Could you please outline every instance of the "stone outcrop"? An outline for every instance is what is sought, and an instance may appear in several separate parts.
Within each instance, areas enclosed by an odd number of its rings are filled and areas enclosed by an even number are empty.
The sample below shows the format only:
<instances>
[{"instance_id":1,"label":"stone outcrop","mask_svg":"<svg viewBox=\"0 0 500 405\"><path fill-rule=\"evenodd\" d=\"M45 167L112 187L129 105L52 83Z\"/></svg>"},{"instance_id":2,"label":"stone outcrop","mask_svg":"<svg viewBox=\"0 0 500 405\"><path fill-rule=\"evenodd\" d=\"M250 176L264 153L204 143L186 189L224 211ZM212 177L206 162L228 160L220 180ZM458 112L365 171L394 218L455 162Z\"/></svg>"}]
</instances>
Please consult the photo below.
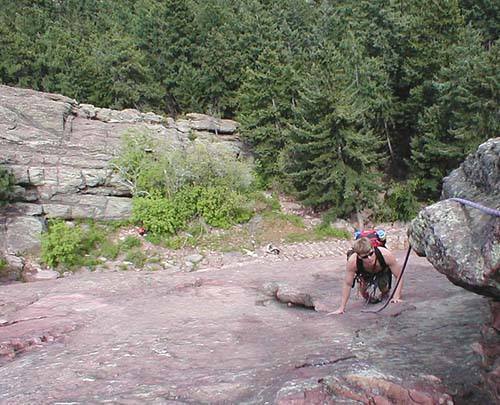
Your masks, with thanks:
<instances>
[{"instance_id":1,"label":"stone outcrop","mask_svg":"<svg viewBox=\"0 0 500 405\"><path fill-rule=\"evenodd\" d=\"M242 145L238 139L236 121L218 119L201 114L188 114L183 118L176 121L153 113L144 113L131 109L120 111L83 104L64 96L4 86L0 86L0 165L11 170L15 176L17 184L13 203L2 209L0 216L0 253L14 254L28 251L38 247L40 232L44 229L46 218L62 218L66 219L89 218L100 220L122 219L129 217L131 206L130 192L112 169L110 162L120 147L122 134L131 131L144 132L178 147L183 147L191 142L217 142L217 147L225 148L237 154L241 152Z\"/></svg>"},{"instance_id":2,"label":"stone outcrop","mask_svg":"<svg viewBox=\"0 0 500 405\"><path fill-rule=\"evenodd\" d=\"M469 156L461 166L444 179L442 201L423 209L412 223L409 230L410 242L416 252L427 257L437 270L444 274L454 283L474 292L500 300L500 217L489 214L477 208L450 199L461 198L496 210L500 210L500 138L495 138L481 145L476 153Z\"/></svg>"},{"instance_id":3,"label":"stone outcrop","mask_svg":"<svg viewBox=\"0 0 500 405\"><path fill-rule=\"evenodd\" d=\"M474 348L482 357L485 383L489 386L491 398L500 403L500 270L500 180L500 138L494 138L480 145L477 151L469 156L461 166L444 179L443 186L442 201L425 208L419 214L412 222L409 228L409 241L416 252L422 256L426 256L430 263L453 283L471 291L491 298L491 319L481 330L481 340Z\"/></svg>"}]
</instances>

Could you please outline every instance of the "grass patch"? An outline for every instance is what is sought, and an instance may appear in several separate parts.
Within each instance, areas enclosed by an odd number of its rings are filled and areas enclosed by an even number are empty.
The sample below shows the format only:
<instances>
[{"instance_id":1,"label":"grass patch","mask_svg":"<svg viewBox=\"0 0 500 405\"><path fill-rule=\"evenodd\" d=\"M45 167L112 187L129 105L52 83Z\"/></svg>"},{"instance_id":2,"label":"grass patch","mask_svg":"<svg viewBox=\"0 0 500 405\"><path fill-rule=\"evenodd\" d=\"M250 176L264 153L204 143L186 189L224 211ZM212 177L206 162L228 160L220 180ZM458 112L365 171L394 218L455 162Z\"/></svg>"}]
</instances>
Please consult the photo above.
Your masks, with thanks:
<instances>
[{"instance_id":1,"label":"grass patch","mask_svg":"<svg viewBox=\"0 0 500 405\"><path fill-rule=\"evenodd\" d=\"M120 244L120 251L125 252L126 252L133 249L142 246L142 242L139 238L132 236L127 236Z\"/></svg>"},{"instance_id":2,"label":"grass patch","mask_svg":"<svg viewBox=\"0 0 500 405\"><path fill-rule=\"evenodd\" d=\"M209 234L203 237L198 240L198 247L205 249L224 253L233 252L243 252L246 250L253 250L255 247L251 237L247 230L241 229L236 230L229 230L215 234Z\"/></svg>"},{"instance_id":3,"label":"grass patch","mask_svg":"<svg viewBox=\"0 0 500 405\"><path fill-rule=\"evenodd\" d=\"M280 223L286 223L300 229L306 228L305 227L303 218L298 215L293 214L289 214L277 211L267 211L263 213L263 217L267 220L271 222Z\"/></svg>"},{"instance_id":4,"label":"grass patch","mask_svg":"<svg viewBox=\"0 0 500 405\"><path fill-rule=\"evenodd\" d=\"M342 229L335 228L330 225L321 224L315 227L313 231L315 236L320 239L329 239L327 238L343 239L347 240L351 239L351 233L346 230Z\"/></svg>"},{"instance_id":5,"label":"grass patch","mask_svg":"<svg viewBox=\"0 0 500 405\"><path fill-rule=\"evenodd\" d=\"M224 253L234 251L242 252L246 250L253 250L271 243L277 244L284 243L298 243L310 241L311 242L332 239L350 239L352 235L347 231L335 228L328 225L319 225L311 229L305 226L303 218L297 215L291 214L287 214L272 210L274 211L266 211L254 219L255 222L237 226L230 229L214 232L205 232L196 238L196 246L199 248L222 252Z\"/></svg>"},{"instance_id":6,"label":"grass patch","mask_svg":"<svg viewBox=\"0 0 500 405\"><path fill-rule=\"evenodd\" d=\"M120 245L115 243L110 240L106 239L106 240L102 242L99 248L99 255L108 259L115 260L118 256L120 252Z\"/></svg>"},{"instance_id":7,"label":"grass patch","mask_svg":"<svg viewBox=\"0 0 500 405\"><path fill-rule=\"evenodd\" d=\"M145 254L139 249L141 248L132 248L134 249L128 251L125 256L125 261L130 262L137 268L143 268L147 260L147 258Z\"/></svg>"}]
</instances>

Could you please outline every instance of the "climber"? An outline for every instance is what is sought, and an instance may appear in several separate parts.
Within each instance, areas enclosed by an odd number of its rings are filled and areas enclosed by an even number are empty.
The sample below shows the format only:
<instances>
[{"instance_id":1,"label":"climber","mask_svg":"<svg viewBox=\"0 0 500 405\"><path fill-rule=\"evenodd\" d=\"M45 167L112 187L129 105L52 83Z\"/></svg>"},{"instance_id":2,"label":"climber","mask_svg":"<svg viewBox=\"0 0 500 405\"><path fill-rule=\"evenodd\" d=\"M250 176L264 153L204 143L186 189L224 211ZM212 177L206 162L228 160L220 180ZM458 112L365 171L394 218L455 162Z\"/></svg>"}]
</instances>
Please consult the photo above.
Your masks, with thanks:
<instances>
[{"instance_id":1,"label":"climber","mask_svg":"<svg viewBox=\"0 0 500 405\"><path fill-rule=\"evenodd\" d=\"M392 275L398 278L401 272L401 267L397 260L391 251L381 246L377 247L372 246L370 239L363 237L354 242L353 249L354 254L350 256L347 262L345 275L342 290L341 304L337 310L328 314L343 314L350 296L350 290L358 280L360 294L370 303L376 303L387 298L391 287ZM397 287L391 302L398 303L402 301L401 297L402 281ZM374 293L377 288L380 290L380 297L376 297ZM372 288L372 294L368 291Z\"/></svg>"}]
</instances>

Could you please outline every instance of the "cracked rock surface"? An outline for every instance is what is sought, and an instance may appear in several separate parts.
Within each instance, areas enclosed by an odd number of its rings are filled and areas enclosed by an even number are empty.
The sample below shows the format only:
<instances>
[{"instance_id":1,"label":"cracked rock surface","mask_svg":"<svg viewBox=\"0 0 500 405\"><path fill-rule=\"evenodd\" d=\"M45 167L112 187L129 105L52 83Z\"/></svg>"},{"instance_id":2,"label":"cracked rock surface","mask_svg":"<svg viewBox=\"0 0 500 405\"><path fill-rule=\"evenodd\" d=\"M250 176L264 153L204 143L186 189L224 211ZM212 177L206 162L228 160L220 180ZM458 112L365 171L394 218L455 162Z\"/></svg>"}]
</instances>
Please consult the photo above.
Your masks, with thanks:
<instances>
[{"instance_id":1,"label":"cracked rock surface","mask_svg":"<svg viewBox=\"0 0 500 405\"><path fill-rule=\"evenodd\" d=\"M284 285L309 297L315 305L327 311L337 309L346 257L327 257L289 262L251 263L189 273L147 272L86 273L41 283L15 284L0 287L0 403L168 403L228 403L269 404L388 403L452 404L488 403L479 380L479 360L472 348L489 313L486 299L454 286L423 259L412 254L405 277L404 303L391 305L380 314L361 313L363 303L353 290L347 314L332 317L304 306L285 305L270 294L276 285ZM402 261L404 254L401 250L396 256Z\"/></svg>"}]
</instances>

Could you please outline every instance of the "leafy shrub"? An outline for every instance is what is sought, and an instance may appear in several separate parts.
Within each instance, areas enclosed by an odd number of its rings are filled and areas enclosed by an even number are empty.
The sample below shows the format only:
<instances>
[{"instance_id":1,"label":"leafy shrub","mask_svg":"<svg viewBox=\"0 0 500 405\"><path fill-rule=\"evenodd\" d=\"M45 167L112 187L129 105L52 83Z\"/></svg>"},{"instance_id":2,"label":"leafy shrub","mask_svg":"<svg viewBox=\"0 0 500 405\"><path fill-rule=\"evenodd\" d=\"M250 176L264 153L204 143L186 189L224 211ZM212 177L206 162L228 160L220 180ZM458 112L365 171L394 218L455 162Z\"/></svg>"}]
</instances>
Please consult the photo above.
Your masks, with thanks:
<instances>
[{"instance_id":1,"label":"leafy shrub","mask_svg":"<svg viewBox=\"0 0 500 405\"><path fill-rule=\"evenodd\" d=\"M106 236L104 230L100 227L97 226L95 222L91 221L86 221L88 222L82 224L76 225L81 229L83 236L81 244L82 251L86 252L90 252L97 245L101 243L106 240Z\"/></svg>"},{"instance_id":2,"label":"leafy shrub","mask_svg":"<svg viewBox=\"0 0 500 405\"><path fill-rule=\"evenodd\" d=\"M183 177L186 181L183 185L188 184L192 185L213 186L224 186L239 191L248 190L253 183L254 177L251 163L247 161L236 158L235 154L221 148L216 144L208 144L197 142L186 149L181 159L178 163L184 175Z\"/></svg>"},{"instance_id":3,"label":"leafy shrub","mask_svg":"<svg viewBox=\"0 0 500 405\"><path fill-rule=\"evenodd\" d=\"M122 149L114 163L121 176L134 194L132 216L133 222L143 225L151 237L174 235L192 219L198 217L211 226L226 228L233 224L248 220L252 215L244 194L248 192L253 182L253 171L250 163L236 158L234 154L223 150L216 145L194 142L183 150L171 146L154 139L146 133L130 133L124 135Z\"/></svg>"},{"instance_id":4,"label":"leafy shrub","mask_svg":"<svg viewBox=\"0 0 500 405\"><path fill-rule=\"evenodd\" d=\"M227 228L233 224L248 221L251 216L249 210L244 208L245 202L244 198L239 194L224 187L208 187L203 189L197 204L197 213L211 226L223 228Z\"/></svg>"},{"instance_id":5,"label":"leafy shrub","mask_svg":"<svg viewBox=\"0 0 500 405\"><path fill-rule=\"evenodd\" d=\"M250 163L236 158L235 154L224 150L219 147L195 141L184 149L177 148L159 140L155 140L151 134L134 132L129 132L123 136L122 147L117 157L113 162L114 166L125 183L135 196L143 196L155 193L171 198L179 191L188 186L201 186L224 185L240 191L248 189L253 182L253 171Z\"/></svg>"},{"instance_id":6,"label":"leafy shrub","mask_svg":"<svg viewBox=\"0 0 500 405\"><path fill-rule=\"evenodd\" d=\"M70 226L61 220L57 220L50 223L48 232L42 235L41 242L41 255L43 262L52 267L56 267L60 264L71 266L79 263L84 252L83 246L84 236L79 226Z\"/></svg>"},{"instance_id":7,"label":"leafy shrub","mask_svg":"<svg viewBox=\"0 0 500 405\"><path fill-rule=\"evenodd\" d=\"M185 187L179 190L175 195L173 199L173 202L176 208L177 215L185 221L187 221L197 214L197 206L198 202L202 196L204 189L202 186L193 186L189 187Z\"/></svg>"},{"instance_id":8,"label":"leafy shrub","mask_svg":"<svg viewBox=\"0 0 500 405\"><path fill-rule=\"evenodd\" d=\"M53 220L49 222L48 232L42 234L41 243L41 257L43 262L52 267L63 266L69 268L75 266L82 265L93 266L99 263L95 256L89 253L93 252L104 255L108 257L115 255L109 241L106 238L104 230L93 222L76 224L71 225L62 220Z\"/></svg>"},{"instance_id":9,"label":"leafy shrub","mask_svg":"<svg viewBox=\"0 0 500 405\"><path fill-rule=\"evenodd\" d=\"M146 133L131 131L125 134L122 139L122 147L118 156L113 162L115 168L126 185L134 195L140 195L147 194L158 188L163 188L165 179L160 167L157 163L157 157L153 152L159 148L159 143Z\"/></svg>"},{"instance_id":10,"label":"leafy shrub","mask_svg":"<svg viewBox=\"0 0 500 405\"><path fill-rule=\"evenodd\" d=\"M6 270L7 264L7 260L2 257L0 257L0 272L4 270L5 268Z\"/></svg>"},{"instance_id":11,"label":"leafy shrub","mask_svg":"<svg viewBox=\"0 0 500 405\"><path fill-rule=\"evenodd\" d=\"M146 232L145 238L147 241L155 245L161 245L163 244L165 239L164 238L162 235L154 234L148 232L147 234Z\"/></svg>"},{"instance_id":12,"label":"leafy shrub","mask_svg":"<svg viewBox=\"0 0 500 405\"><path fill-rule=\"evenodd\" d=\"M132 217L133 220L143 225L150 233L158 235L172 235L185 225L187 219L181 217L177 209L174 201L158 195L154 195L149 197L137 197L133 198Z\"/></svg>"},{"instance_id":13,"label":"leafy shrub","mask_svg":"<svg viewBox=\"0 0 500 405\"><path fill-rule=\"evenodd\" d=\"M410 181L405 183L397 183L392 186L385 199L386 204L390 211L391 220L408 221L414 218L418 212L420 207L415 195L416 187L416 181Z\"/></svg>"},{"instance_id":14,"label":"leafy shrub","mask_svg":"<svg viewBox=\"0 0 500 405\"><path fill-rule=\"evenodd\" d=\"M6 169L0 166L0 205L4 204L9 200L11 192L12 192L14 183L15 183L14 177L12 173Z\"/></svg>"},{"instance_id":15,"label":"leafy shrub","mask_svg":"<svg viewBox=\"0 0 500 405\"><path fill-rule=\"evenodd\" d=\"M190 220L197 216L202 218L208 224L215 227L228 228L231 224L247 221L251 216L251 212L246 206L246 200L242 195L223 186L204 187L200 186L182 188L173 198L168 198L157 195L146 197L136 197L133 201L133 220L145 227L150 234L169 236L184 228Z\"/></svg>"}]
</instances>

